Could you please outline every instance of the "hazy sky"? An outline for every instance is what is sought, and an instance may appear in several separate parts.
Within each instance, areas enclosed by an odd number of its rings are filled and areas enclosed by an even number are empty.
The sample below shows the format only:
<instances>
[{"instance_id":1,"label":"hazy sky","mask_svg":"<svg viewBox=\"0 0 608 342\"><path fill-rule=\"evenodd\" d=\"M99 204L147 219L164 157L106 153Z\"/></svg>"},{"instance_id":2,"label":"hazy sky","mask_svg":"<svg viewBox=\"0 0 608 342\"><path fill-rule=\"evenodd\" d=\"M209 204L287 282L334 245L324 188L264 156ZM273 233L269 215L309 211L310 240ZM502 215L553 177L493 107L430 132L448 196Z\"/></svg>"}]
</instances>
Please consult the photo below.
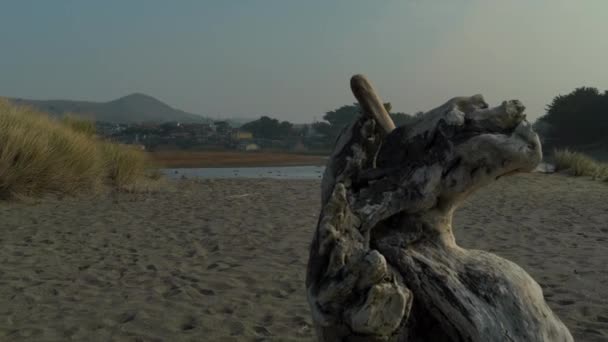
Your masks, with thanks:
<instances>
[{"instance_id":1,"label":"hazy sky","mask_svg":"<svg viewBox=\"0 0 608 342\"><path fill-rule=\"evenodd\" d=\"M42 99L68 99L106 101L134 92L142 92L156 97L177 108L213 117L256 117L268 115L296 122L309 122L316 118L320 120L324 112L355 101L349 90L350 75L365 73L376 86L383 100L392 102L394 110L411 113L439 105L450 97L482 93L492 105L504 99L518 98L527 106L529 115L533 119L543 114L545 105L556 95L584 85L608 89L608 0L594 0L261 0L171 1L161 0L47 1L1 0L0 8L0 96Z\"/></svg>"}]
</instances>

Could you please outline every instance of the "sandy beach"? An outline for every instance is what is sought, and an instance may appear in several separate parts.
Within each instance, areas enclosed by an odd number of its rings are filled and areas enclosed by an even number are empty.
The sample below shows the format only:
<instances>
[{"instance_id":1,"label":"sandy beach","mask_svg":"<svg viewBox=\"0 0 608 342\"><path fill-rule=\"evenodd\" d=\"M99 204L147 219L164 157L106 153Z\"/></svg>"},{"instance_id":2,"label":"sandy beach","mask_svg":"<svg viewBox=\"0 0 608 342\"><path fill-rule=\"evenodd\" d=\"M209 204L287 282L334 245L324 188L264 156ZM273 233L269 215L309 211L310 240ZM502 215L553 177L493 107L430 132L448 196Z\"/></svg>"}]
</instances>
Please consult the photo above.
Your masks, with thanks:
<instances>
[{"instance_id":1,"label":"sandy beach","mask_svg":"<svg viewBox=\"0 0 608 342\"><path fill-rule=\"evenodd\" d=\"M167 190L152 194L111 193L93 198L48 198L30 203L0 202L0 341L313 341L314 337L304 286L308 249L318 215L320 198L320 181L264 180L234 180L177 181ZM456 212L454 228L458 242L462 247L488 250L517 263L529 272L541 285L548 303L570 329L577 341L608 341L608 184L585 179L535 173L504 178L475 194Z\"/></svg>"}]
</instances>

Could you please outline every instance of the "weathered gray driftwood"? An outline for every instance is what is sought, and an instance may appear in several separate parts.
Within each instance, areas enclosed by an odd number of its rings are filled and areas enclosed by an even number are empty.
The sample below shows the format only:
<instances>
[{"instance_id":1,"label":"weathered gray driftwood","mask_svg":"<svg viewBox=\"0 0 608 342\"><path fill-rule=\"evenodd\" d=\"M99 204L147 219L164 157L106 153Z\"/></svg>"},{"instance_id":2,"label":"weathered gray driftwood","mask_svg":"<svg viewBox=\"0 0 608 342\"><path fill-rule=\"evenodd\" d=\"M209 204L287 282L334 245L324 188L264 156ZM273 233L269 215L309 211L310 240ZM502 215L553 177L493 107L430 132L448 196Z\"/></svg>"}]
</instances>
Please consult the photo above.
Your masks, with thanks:
<instances>
[{"instance_id":1,"label":"weathered gray driftwood","mask_svg":"<svg viewBox=\"0 0 608 342\"><path fill-rule=\"evenodd\" d=\"M573 341L571 334L546 304L540 287L520 266L487 252L463 249L456 245L452 230L452 216L459 203L477 189L505 175L533 170L542 158L539 138L525 119L523 104L516 100L506 101L497 107L489 108L481 95L455 98L427 113L414 123L396 128L370 84L363 76L357 75L351 79L351 87L362 108L361 116L340 134L322 181L322 209L311 248L306 280L307 292L319 341Z\"/></svg>"}]
</instances>

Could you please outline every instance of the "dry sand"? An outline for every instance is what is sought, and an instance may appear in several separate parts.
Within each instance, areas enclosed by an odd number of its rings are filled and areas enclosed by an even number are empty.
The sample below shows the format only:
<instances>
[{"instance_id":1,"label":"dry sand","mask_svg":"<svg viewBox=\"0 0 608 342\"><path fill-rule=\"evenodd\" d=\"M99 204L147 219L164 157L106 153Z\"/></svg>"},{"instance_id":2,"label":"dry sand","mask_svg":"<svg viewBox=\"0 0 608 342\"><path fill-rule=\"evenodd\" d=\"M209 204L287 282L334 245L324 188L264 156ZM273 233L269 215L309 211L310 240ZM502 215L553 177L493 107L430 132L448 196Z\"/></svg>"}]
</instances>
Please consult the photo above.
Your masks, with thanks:
<instances>
[{"instance_id":1,"label":"dry sand","mask_svg":"<svg viewBox=\"0 0 608 342\"><path fill-rule=\"evenodd\" d=\"M258 151L254 152L247 152L231 151L166 151L150 152L149 155L154 163L165 168L196 168L219 167L284 166L290 166L325 165L328 157L319 155Z\"/></svg>"},{"instance_id":2,"label":"dry sand","mask_svg":"<svg viewBox=\"0 0 608 342\"><path fill-rule=\"evenodd\" d=\"M238 180L213 180L195 183L191 181L176 183L174 190L155 194L112 194L90 199L48 199L33 203L0 203L0 341L312 341L313 337L309 309L305 299L304 280L308 249L319 210L319 181ZM579 341L608 341L608 184L558 175L531 174L506 178L479 192L457 212L454 225L458 241L464 247L486 249L516 262L527 270L542 286L549 304L565 322Z\"/></svg>"}]
</instances>

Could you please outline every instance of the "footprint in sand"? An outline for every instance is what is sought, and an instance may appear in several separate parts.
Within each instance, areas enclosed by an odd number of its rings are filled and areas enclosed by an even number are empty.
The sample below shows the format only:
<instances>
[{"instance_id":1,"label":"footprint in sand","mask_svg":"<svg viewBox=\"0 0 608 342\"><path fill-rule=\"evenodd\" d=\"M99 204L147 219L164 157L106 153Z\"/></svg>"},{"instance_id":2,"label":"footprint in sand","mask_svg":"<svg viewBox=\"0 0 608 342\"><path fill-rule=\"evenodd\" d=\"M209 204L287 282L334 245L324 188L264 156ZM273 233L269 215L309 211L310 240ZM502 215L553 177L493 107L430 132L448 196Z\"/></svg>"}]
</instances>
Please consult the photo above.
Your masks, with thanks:
<instances>
[{"instance_id":1,"label":"footprint in sand","mask_svg":"<svg viewBox=\"0 0 608 342\"><path fill-rule=\"evenodd\" d=\"M193 330L197 327L198 323L195 317L188 317L182 325L181 323L180 329L183 331L188 331Z\"/></svg>"},{"instance_id":2,"label":"footprint in sand","mask_svg":"<svg viewBox=\"0 0 608 342\"><path fill-rule=\"evenodd\" d=\"M234 309L228 306L227 306L221 309L221 311L222 313L232 315L234 313Z\"/></svg>"},{"instance_id":3,"label":"footprint in sand","mask_svg":"<svg viewBox=\"0 0 608 342\"><path fill-rule=\"evenodd\" d=\"M169 290L162 294L162 296L166 299L176 296L183 292L179 287L173 287L169 289Z\"/></svg>"},{"instance_id":4,"label":"footprint in sand","mask_svg":"<svg viewBox=\"0 0 608 342\"><path fill-rule=\"evenodd\" d=\"M584 332L590 335L596 336L603 337L605 336L603 332L597 329L593 328L587 328L583 329Z\"/></svg>"},{"instance_id":5,"label":"footprint in sand","mask_svg":"<svg viewBox=\"0 0 608 342\"><path fill-rule=\"evenodd\" d=\"M596 318L598 322L604 323L608 323L608 317L606 316L604 316L598 315Z\"/></svg>"},{"instance_id":6,"label":"footprint in sand","mask_svg":"<svg viewBox=\"0 0 608 342\"><path fill-rule=\"evenodd\" d=\"M127 311L117 317L116 321L122 324L124 324L134 320L136 318L137 314L137 312L135 311Z\"/></svg>"},{"instance_id":7,"label":"footprint in sand","mask_svg":"<svg viewBox=\"0 0 608 342\"><path fill-rule=\"evenodd\" d=\"M552 290L557 294L568 294L569 292L568 290L563 288L556 287Z\"/></svg>"},{"instance_id":8,"label":"footprint in sand","mask_svg":"<svg viewBox=\"0 0 608 342\"><path fill-rule=\"evenodd\" d=\"M262 326L255 326L254 329L255 333L261 336L266 337L272 336L272 333L266 328Z\"/></svg>"},{"instance_id":9,"label":"footprint in sand","mask_svg":"<svg viewBox=\"0 0 608 342\"><path fill-rule=\"evenodd\" d=\"M243 334L245 330L245 327L242 322L236 321L229 323L229 328L230 334L231 336L235 336L242 335Z\"/></svg>"},{"instance_id":10,"label":"footprint in sand","mask_svg":"<svg viewBox=\"0 0 608 342\"><path fill-rule=\"evenodd\" d=\"M306 335L310 332L311 328L311 322L308 322L304 317L300 316L295 316L292 321L297 328L297 333L300 335Z\"/></svg>"},{"instance_id":11,"label":"footprint in sand","mask_svg":"<svg viewBox=\"0 0 608 342\"><path fill-rule=\"evenodd\" d=\"M272 325L272 324L274 321L274 317L271 313L267 313L262 319L262 323L265 325Z\"/></svg>"},{"instance_id":12,"label":"footprint in sand","mask_svg":"<svg viewBox=\"0 0 608 342\"><path fill-rule=\"evenodd\" d=\"M243 276L237 276L237 280L238 279L243 282L244 285L250 285L248 286L254 285L257 283L256 279L250 276L246 275L241 275Z\"/></svg>"},{"instance_id":13,"label":"footprint in sand","mask_svg":"<svg viewBox=\"0 0 608 342\"><path fill-rule=\"evenodd\" d=\"M215 292L213 290L209 289L198 289L198 292L202 294L203 295L210 296L214 296L215 294Z\"/></svg>"},{"instance_id":14,"label":"footprint in sand","mask_svg":"<svg viewBox=\"0 0 608 342\"><path fill-rule=\"evenodd\" d=\"M212 270L214 269L220 272L227 270L231 268L231 265L225 263L219 262L215 263L213 263L207 267L207 270Z\"/></svg>"},{"instance_id":15,"label":"footprint in sand","mask_svg":"<svg viewBox=\"0 0 608 342\"><path fill-rule=\"evenodd\" d=\"M220 250L220 245L221 244L217 243L209 250L213 253L219 252Z\"/></svg>"},{"instance_id":16,"label":"footprint in sand","mask_svg":"<svg viewBox=\"0 0 608 342\"><path fill-rule=\"evenodd\" d=\"M563 300L559 300L556 302L560 305L565 305L563 306L571 305L576 303L576 301L567 299L561 299Z\"/></svg>"},{"instance_id":17,"label":"footprint in sand","mask_svg":"<svg viewBox=\"0 0 608 342\"><path fill-rule=\"evenodd\" d=\"M276 298L286 299L289 295L289 293L283 290L273 290L270 294Z\"/></svg>"}]
</instances>

